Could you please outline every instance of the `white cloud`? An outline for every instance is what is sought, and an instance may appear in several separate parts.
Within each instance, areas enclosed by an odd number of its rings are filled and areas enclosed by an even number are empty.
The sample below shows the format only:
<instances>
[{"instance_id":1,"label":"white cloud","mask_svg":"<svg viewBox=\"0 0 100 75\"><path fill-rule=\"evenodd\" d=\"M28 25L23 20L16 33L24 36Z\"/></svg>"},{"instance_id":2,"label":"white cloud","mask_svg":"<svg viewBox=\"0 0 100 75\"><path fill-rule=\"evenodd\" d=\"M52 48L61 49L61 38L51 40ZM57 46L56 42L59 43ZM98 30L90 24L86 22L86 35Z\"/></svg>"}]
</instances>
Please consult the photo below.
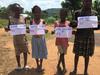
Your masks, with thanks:
<instances>
[{"instance_id":1,"label":"white cloud","mask_svg":"<svg viewBox=\"0 0 100 75\"><path fill-rule=\"evenodd\" d=\"M14 3L18 3L26 9L24 10L29 10L30 11L33 6L36 5L40 6L42 10L50 8L61 8L61 1L63 0L0 0L0 5L4 6L8 6L10 4Z\"/></svg>"}]
</instances>

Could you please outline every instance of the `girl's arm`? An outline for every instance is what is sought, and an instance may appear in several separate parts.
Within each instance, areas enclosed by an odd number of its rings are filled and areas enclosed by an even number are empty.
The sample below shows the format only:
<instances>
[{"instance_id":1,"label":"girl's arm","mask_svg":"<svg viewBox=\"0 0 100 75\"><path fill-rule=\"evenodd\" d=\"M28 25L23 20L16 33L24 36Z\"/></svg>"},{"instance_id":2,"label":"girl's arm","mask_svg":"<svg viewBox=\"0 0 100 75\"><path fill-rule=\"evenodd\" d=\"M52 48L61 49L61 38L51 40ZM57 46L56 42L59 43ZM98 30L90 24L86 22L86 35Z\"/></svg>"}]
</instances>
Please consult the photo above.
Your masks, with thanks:
<instances>
[{"instance_id":1,"label":"girl's arm","mask_svg":"<svg viewBox=\"0 0 100 75\"><path fill-rule=\"evenodd\" d=\"M77 26L77 21L72 21L69 26L73 28L72 34L75 35L76 34Z\"/></svg>"},{"instance_id":2,"label":"girl's arm","mask_svg":"<svg viewBox=\"0 0 100 75\"><path fill-rule=\"evenodd\" d=\"M52 35L55 34L55 28L57 25L57 21L56 21L53 26L54 28L53 32L52 30L51 33Z\"/></svg>"},{"instance_id":3,"label":"girl's arm","mask_svg":"<svg viewBox=\"0 0 100 75\"><path fill-rule=\"evenodd\" d=\"M26 28L26 29L27 34L28 33L30 32L29 27ZM32 20L30 20L30 25L32 25Z\"/></svg>"},{"instance_id":4,"label":"girl's arm","mask_svg":"<svg viewBox=\"0 0 100 75\"><path fill-rule=\"evenodd\" d=\"M30 25L32 25L32 20L30 20Z\"/></svg>"},{"instance_id":5,"label":"girl's arm","mask_svg":"<svg viewBox=\"0 0 100 75\"><path fill-rule=\"evenodd\" d=\"M75 34L77 29L77 24L78 26L77 21L77 19L80 15L81 12L80 11L76 11L74 14L74 19L71 21L69 26L73 28L73 30L72 34Z\"/></svg>"}]
</instances>

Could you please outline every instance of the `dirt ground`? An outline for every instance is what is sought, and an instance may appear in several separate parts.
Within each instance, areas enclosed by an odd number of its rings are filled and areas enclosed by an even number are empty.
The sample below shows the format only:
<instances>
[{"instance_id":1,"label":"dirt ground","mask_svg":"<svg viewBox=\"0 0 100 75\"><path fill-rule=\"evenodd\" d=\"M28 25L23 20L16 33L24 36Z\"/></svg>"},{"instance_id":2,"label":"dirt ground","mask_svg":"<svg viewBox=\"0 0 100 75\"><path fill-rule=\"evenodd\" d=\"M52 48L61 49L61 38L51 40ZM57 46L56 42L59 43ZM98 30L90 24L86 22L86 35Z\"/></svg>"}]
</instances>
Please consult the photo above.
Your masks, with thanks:
<instances>
[{"instance_id":1,"label":"dirt ground","mask_svg":"<svg viewBox=\"0 0 100 75\"><path fill-rule=\"evenodd\" d=\"M35 69L36 65L34 58L33 60L30 53L30 55L28 55L28 65L30 66L30 70L26 71L22 70L23 71L15 71L14 69L16 68L16 64L15 55L14 49L12 41L12 36L9 36L11 35L3 30L5 29L0 29L0 75L69 75L69 73L73 70L74 54L72 53L73 47L73 42L69 42L69 47L67 53L66 57L65 55L66 63L66 67L68 70L69 71L65 74L64 74L61 72L57 73L56 71L56 67L58 59L57 49L55 45L55 38L47 40L48 55L48 59L46 60L44 60L43 66L45 69L46 70L42 73L39 73L35 72L34 67ZM100 48L100 29L99 31L95 31L95 38L96 42L95 53L93 57L91 59L89 65L89 75L100 75L100 50L99 52ZM80 59L78 67L78 75L83 75L84 69L84 61L83 57L80 57ZM31 43L29 40L29 49L31 53ZM21 54L21 62L23 66L23 57ZM47 27L51 30L52 30L52 27Z\"/></svg>"}]
</instances>

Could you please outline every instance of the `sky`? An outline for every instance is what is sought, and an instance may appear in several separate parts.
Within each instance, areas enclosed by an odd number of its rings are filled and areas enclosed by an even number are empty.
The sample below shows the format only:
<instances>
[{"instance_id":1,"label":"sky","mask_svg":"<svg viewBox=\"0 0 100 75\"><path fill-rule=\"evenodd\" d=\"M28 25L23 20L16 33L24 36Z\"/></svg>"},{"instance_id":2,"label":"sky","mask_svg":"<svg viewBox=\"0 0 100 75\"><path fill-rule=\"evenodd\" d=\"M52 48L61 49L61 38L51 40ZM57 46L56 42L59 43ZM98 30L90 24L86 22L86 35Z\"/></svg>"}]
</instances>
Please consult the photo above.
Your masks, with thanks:
<instances>
[{"instance_id":1,"label":"sky","mask_svg":"<svg viewBox=\"0 0 100 75\"><path fill-rule=\"evenodd\" d=\"M40 6L42 10L48 9L51 8L61 8L61 2L65 0L0 0L0 6L5 6L6 8L9 4L18 3L23 7L25 8L23 9L30 11L33 6L36 5Z\"/></svg>"}]
</instances>

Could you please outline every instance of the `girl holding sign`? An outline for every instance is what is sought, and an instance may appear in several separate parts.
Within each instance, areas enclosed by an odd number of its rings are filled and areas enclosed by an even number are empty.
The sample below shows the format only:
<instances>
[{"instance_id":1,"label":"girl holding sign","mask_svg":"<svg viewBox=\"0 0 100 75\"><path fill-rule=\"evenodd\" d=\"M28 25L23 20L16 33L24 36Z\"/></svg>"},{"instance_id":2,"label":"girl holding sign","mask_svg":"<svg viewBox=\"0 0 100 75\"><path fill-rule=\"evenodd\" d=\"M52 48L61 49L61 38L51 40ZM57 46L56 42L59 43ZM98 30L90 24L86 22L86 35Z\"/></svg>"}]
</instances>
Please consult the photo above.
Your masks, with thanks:
<instances>
[{"instance_id":1,"label":"girl holding sign","mask_svg":"<svg viewBox=\"0 0 100 75\"><path fill-rule=\"evenodd\" d=\"M20 70L21 69L20 58L20 54L23 53L24 57L24 69L27 69L28 68L27 63L27 58L28 48L27 44L28 46L25 34L19 34L17 35L13 35L13 41L16 55L16 59L18 66L16 69L16 70ZM9 23L8 28L11 32L11 28L10 30L11 26L13 27L17 27L17 25L21 24L25 24L24 17L22 21L22 16L20 17L21 12L22 14L23 9L19 4L15 3L16 4L12 4L8 6L9 18Z\"/></svg>"},{"instance_id":2,"label":"girl holding sign","mask_svg":"<svg viewBox=\"0 0 100 75\"><path fill-rule=\"evenodd\" d=\"M37 65L36 71L41 72L44 70L42 67L44 57L46 60L47 58L47 53L48 55L47 50L45 38L45 28L44 27L45 23L42 19L41 21L41 8L39 6L35 6L32 8L32 12L34 16L34 19L29 23L31 23L30 28L30 32L33 36L32 37L32 57L35 58ZM32 29L33 27L33 31Z\"/></svg>"},{"instance_id":3,"label":"girl holding sign","mask_svg":"<svg viewBox=\"0 0 100 75\"><path fill-rule=\"evenodd\" d=\"M76 33L75 34L75 38L73 51L75 55L74 62L74 70L69 74L72 75L76 75L77 73L77 69L79 58L79 56L83 56L84 58L84 63L85 63L84 67L85 67L84 71L84 75L88 75L88 67L90 56L93 56L94 52L95 39L94 38L94 32L93 28L84 28L82 29L77 29ZM75 13L75 17L77 21L77 18L81 16L81 17L84 16L90 16L95 14L91 11L92 1L93 0L84 0L83 2L83 6L82 10Z\"/></svg>"},{"instance_id":4,"label":"girl holding sign","mask_svg":"<svg viewBox=\"0 0 100 75\"><path fill-rule=\"evenodd\" d=\"M56 43L55 43L58 49L59 54L60 54L58 63L57 68L57 70L60 70L61 69L60 64L62 64L63 68L63 72L65 73L67 71L65 65L65 61L64 57L67 52L67 49L69 45L68 42L68 38L66 37L62 37L58 36L60 37L56 37ZM61 27L61 28L65 27L69 27L70 22L66 20L67 12L65 8L64 8L60 10L60 21L56 22L55 25L55 29L58 28L56 27ZM56 34L56 30L55 30L55 34ZM62 31L61 35L63 33ZM65 35L67 35L66 33Z\"/></svg>"}]
</instances>

